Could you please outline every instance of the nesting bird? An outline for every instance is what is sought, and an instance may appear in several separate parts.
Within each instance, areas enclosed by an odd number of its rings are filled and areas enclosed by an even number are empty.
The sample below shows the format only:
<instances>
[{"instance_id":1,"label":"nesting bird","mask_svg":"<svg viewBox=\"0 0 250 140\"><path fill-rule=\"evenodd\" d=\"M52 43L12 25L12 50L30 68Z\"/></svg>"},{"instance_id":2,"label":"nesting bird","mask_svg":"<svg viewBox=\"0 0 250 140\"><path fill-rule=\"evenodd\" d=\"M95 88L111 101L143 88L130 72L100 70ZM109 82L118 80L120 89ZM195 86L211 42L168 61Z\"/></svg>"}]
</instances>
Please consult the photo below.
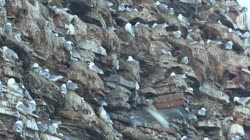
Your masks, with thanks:
<instances>
[{"instance_id":1,"label":"nesting bird","mask_svg":"<svg viewBox=\"0 0 250 140\"><path fill-rule=\"evenodd\" d=\"M11 22L10 24L9 22L5 24L4 29L5 32L10 33L12 32L12 27Z\"/></svg>"},{"instance_id":2,"label":"nesting bird","mask_svg":"<svg viewBox=\"0 0 250 140\"><path fill-rule=\"evenodd\" d=\"M170 77L176 76L175 72L171 72Z\"/></svg>"},{"instance_id":3,"label":"nesting bird","mask_svg":"<svg viewBox=\"0 0 250 140\"><path fill-rule=\"evenodd\" d=\"M43 69L39 71L39 73L40 75L45 77L47 80L50 76L50 74L48 69Z\"/></svg>"},{"instance_id":4,"label":"nesting bird","mask_svg":"<svg viewBox=\"0 0 250 140\"><path fill-rule=\"evenodd\" d=\"M90 62L88 66L88 68L96 72L96 73L103 74L104 74L103 70L99 68L92 62Z\"/></svg>"},{"instance_id":5,"label":"nesting bird","mask_svg":"<svg viewBox=\"0 0 250 140\"><path fill-rule=\"evenodd\" d=\"M73 42L69 41L67 41L64 45L65 50L70 51L72 51L73 47L72 44L73 46Z\"/></svg>"},{"instance_id":6,"label":"nesting bird","mask_svg":"<svg viewBox=\"0 0 250 140\"><path fill-rule=\"evenodd\" d=\"M167 51L169 50L162 49L161 51L164 55L168 56L172 56L172 55L171 51Z\"/></svg>"},{"instance_id":7,"label":"nesting bird","mask_svg":"<svg viewBox=\"0 0 250 140\"><path fill-rule=\"evenodd\" d=\"M201 116L205 116L206 114L206 110L203 106L202 108L198 110L198 115Z\"/></svg>"},{"instance_id":8,"label":"nesting bird","mask_svg":"<svg viewBox=\"0 0 250 140\"><path fill-rule=\"evenodd\" d=\"M181 63L186 64L190 63L189 62L189 60L187 56L185 56L181 59Z\"/></svg>"},{"instance_id":9,"label":"nesting bird","mask_svg":"<svg viewBox=\"0 0 250 140\"><path fill-rule=\"evenodd\" d=\"M106 0L105 3L107 6L108 7L112 7L114 4L113 3Z\"/></svg>"},{"instance_id":10,"label":"nesting bird","mask_svg":"<svg viewBox=\"0 0 250 140\"><path fill-rule=\"evenodd\" d=\"M63 78L63 76L61 75L56 75L50 74L48 80L53 82L57 82L56 81Z\"/></svg>"},{"instance_id":11,"label":"nesting bird","mask_svg":"<svg viewBox=\"0 0 250 140\"><path fill-rule=\"evenodd\" d=\"M169 26L167 23L164 23L160 24L154 23L152 27L153 28L157 27L158 28L164 29Z\"/></svg>"},{"instance_id":12,"label":"nesting bird","mask_svg":"<svg viewBox=\"0 0 250 140\"><path fill-rule=\"evenodd\" d=\"M67 84L66 84L68 89L72 90L76 90L78 87L78 85L70 80L68 80Z\"/></svg>"},{"instance_id":13,"label":"nesting bird","mask_svg":"<svg viewBox=\"0 0 250 140\"><path fill-rule=\"evenodd\" d=\"M136 22L135 27L149 27L149 25L148 24L144 24L139 22Z\"/></svg>"},{"instance_id":14,"label":"nesting bird","mask_svg":"<svg viewBox=\"0 0 250 140\"><path fill-rule=\"evenodd\" d=\"M127 23L124 28L126 32L127 32L133 37L135 37L134 30L134 29L131 23Z\"/></svg>"},{"instance_id":15,"label":"nesting bird","mask_svg":"<svg viewBox=\"0 0 250 140\"><path fill-rule=\"evenodd\" d=\"M136 128L138 124L138 122L134 116L130 116L129 118L129 122L132 127Z\"/></svg>"},{"instance_id":16,"label":"nesting bird","mask_svg":"<svg viewBox=\"0 0 250 140\"><path fill-rule=\"evenodd\" d=\"M173 37L180 38L181 38L182 33L180 32L182 31L177 30L179 31L173 31L173 33L171 33L175 36Z\"/></svg>"},{"instance_id":17,"label":"nesting bird","mask_svg":"<svg viewBox=\"0 0 250 140\"><path fill-rule=\"evenodd\" d=\"M54 124L49 125L48 129L51 134L55 134L56 133L58 128L58 124L56 123L52 123Z\"/></svg>"},{"instance_id":18,"label":"nesting bird","mask_svg":"<svg viewBox=\"0 0 250 140\"><path fill-rule=\"evenodd\" d=\"M14 91L20 94L23 94L23 91L16 82L14 78L10 78L7 82L7 84L8 88L9 88Z\"/></svg>"},{"instance_id":19,"label":"nesting bird","mask_svg":"<svg viewBox=\"0 0 250 140\"><path fill-rule=\"evenodd\" d=\"M16 109L20 112L24 114L32 114L32 112L31 108L27 107L22 103L24 102L19 101L16 105Z\"/></svg>"},{"instance_id":20,"label":"nesting bird","mask_svg":"<svg viewBox=\"0 0 250 140\"><path fill-rule=\"evenodd\" d=\"M190 110L188 107L189 106L185 107L185 109L187 116L188 119L191 120L197 121L198 119Z\"/></svg>"},{"instance_id":21,"label":"nesting bird","mask_svg":"<svg viewBox=\"0 0 250 140\"><path fill-rule=\"evenodd\" d=\"M231 136L231 140L241 140L240 136L236 135L232 137Z\"/></svg>"},{"instance_id":22,"label":"nesting bird","mask_svg":"<svg viewBox=\"0 0 250 140\"><path fill-rule=\"evenodd\" d=\"M66 84L62 84L59 89L60 93L65 94L67 93L67 88Z\"/></svg>"},{"instance_id":23,"label":"nesting bird","mask_svg":"<svg viewBox=\"0 0 250 140\"><path fill-rule=\"evenodd\" d=\"M224 44L220 41L214 40L207 40L207 43L210 44L219 45Z\"/></svg>"},{"instance_id":24,"label":"nesting bird","mask_svg":"<svg viewBox=\"0 0 250 140\"><path fill-rule=\"evenodd\" d=\"M100 117L105 123L109 124L113 124L113 123L106 111L103 106L106 106L107 105L105 101L104 101L100 103L102 104L101 105L98 109L98 113Z\"/></svg>"},{"instance_id":25,"label":"nesting bird","mask_svg":"<svg viewBox=\"0 0 250 140\"><path fill-rule=\"evenodd\" d=\"M36 106L37 106L35 101L33 100L32 100L28 103L28 107L31 112L35 111L36 110Z\"/></svg>"},{"instance_id":26,"label":"nesting bird","mask_svg":"<svg viewBox=\"0 0 250 140\"><path fill-rule=\"evenodd\" d=\"M233 101L244 106L250 105L250 97L240 97L242 98L235 96L237 97L234 97Z\"/></svg>"},{"instance_id":27,"label":"nesting bird","mask_svg":"<svg viewBox=\"0 0 250 140\"><path fill-rule=\"evenodd\" d=\"M128 56L128 57L127 61L132 62L136 62L135 58L134 60L132 56Z\"/></svg>"},{"instance_id":28,"label":"nesting bird","mask_svg":"<svg viewBox=\"0 0 250 140\"><path fill-rule=\"evenodd\" d=\"M168 14L169 13L170 15L174 15L175 13L174 9L173 8L169 8Z\"/></svg>"},{"instance_id":29,"label":"nesting bird","mask_svg":"<svg viewBox=\"0 0 250 140\"><path fill-rule=\"evenodd\" d=\"M157 7L158 10L163 13L168 13L168 5L161 3L158 1L155 2L155 3Z\"/></svg>"},{"instance_id":30,"label":"nesting bird","mask_svg":"<svg viewBox=\"0 0 250 140\"><path fill-rule=\"evenodd\" d=\"M224 45L225 49L230 50L232 50L233 46L233 42L232 41L228 41L227 43L226 41L225 47Z\"/></svg>"},{"instance_id":31,"label":"nesting bird","mask_svg":"<svg viewBox=\"0 0 250 140\"><path fill-rule=\"evenodd\" d=\"M48 125L45 123L43 123L39 121L38 123L37 121L37 126L39 130L40 131L44 133L45 132L48 130Z\"/></svg>"},{"instance_id":32,"label":"nesting bird","mask_svg":"<svg viewBox=\"0 0 250 140\"><path fill-rule=\"evenodd\" d=\"M179 14L177 18L180 22L182 24L188 27L189 25L190 27L190 24L187 19L183 16L181 15L183 14Z\"/></svg>"},{"instance_id":33,"label":"nesting bird","mask_svg":"<svg viewBox=\"0 0 250 140\"><path fill-rule=\"evenodd\" d=\"M126 8L124 3L120 3L118 6L118 11L125 11Z\"/></svg>"},{"instance_id":34,"label":"nesting bird","mask_svg":"<svg viewBox=\"0 0 250 140\"><path fill-rule=\"evenodd\" d=\"M21 33L18 33L14 35L15 39L19 42L23 41L22 40L21 35Z\"/></svg>"},{"instance_id":35,"label":"nesting bird","mask_svg":"<svg viewBox=\"0 0 250 140\"><path fill-rule=\"evenodd\" d=\"M135 82L135 88L137 91L141 88L140 87L138 82Z\"/></svg>"},{"instance_id":36,"label":"nesting bird","mask_svg":"<svg viewBox=\"0 0 250 140\"><path fill-rule=\"evenodd\" d=\"M30 69L31 70L38 73L42 70L42 66L41 68L38 63L34 63Z\"/></svg>"},{"instance_id":37,"label":"nesting bird","mask_svg":"<svg viewBox=\"0 0 250 140\"><path fill-rule=\"evenodd\" d=\"M8 48L7 46L3 46L3 59L6 61L15 60L19 59L19 58L16 52Z\"/></svg>"},{"instance_id":38,"label":"nesting bird","mask_svg":"<svg viewBox=\"0 0 250 140\"><path fill-rule=\"evenodd\" d=\"M23 127L23 122L19 120L18 121L17 120L13 126L13 128L14 132L18 133L22 133Z\"/></svg>"}]
</instances>

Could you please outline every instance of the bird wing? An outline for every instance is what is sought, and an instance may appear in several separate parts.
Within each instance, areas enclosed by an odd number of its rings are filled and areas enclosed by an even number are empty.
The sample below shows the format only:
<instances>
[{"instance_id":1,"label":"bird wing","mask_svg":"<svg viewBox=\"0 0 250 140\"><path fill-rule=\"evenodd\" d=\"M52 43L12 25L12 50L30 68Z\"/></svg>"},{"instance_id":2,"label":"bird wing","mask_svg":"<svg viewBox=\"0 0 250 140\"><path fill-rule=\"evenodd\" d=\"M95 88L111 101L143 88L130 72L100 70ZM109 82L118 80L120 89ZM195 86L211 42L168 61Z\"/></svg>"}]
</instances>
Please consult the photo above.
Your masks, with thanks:
<instances>
[{"instance_id":1,"label":"bird wing","mask_svg":"<svg viewBox=\"0 0 250 140\"><path fill-rule=\"evenodd\" d=\"M18 54L17 56L16 52L12 51L14 50L8 49L7 48L6 53L15 58L18 59Z\"/></svg>"}]
</instances>

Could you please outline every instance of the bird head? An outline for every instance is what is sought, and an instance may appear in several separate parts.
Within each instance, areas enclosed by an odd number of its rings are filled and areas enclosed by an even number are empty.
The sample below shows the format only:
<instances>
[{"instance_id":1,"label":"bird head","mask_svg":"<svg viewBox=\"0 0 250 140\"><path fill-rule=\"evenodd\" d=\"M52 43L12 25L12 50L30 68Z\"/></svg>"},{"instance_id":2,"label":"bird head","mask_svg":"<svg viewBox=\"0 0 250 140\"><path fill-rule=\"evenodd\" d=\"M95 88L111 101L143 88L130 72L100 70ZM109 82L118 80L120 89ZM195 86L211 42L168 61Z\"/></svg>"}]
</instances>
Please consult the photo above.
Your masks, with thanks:
<instances>
[{"instance_id":1,"label":"bird head","mask_svg":"<svg viewBox=\"0 0 250 140\"><path fill-rule=\"evenodd\" d=\"M72 82L73 81L69 80L68 79L67 84Z\"/></svg>"},{"instance_id":2,"label":"bird head","mask_svg":"<svg viewBox=\"0 0 250 140\"><path fill-rule=\"evenodd\" d=\"M233 101L235 102L239 101L240 98L236 96L237 97L234 97Z\"/></svg>"},{"instance_id":3,"label":"bird head","mask_svg":"<svg viewBox=\"0 0 250 140\"><path fill-rule=\"evenodd\" d=\"M160 5L160 2L158 1L155 2L156 5Z\"/></svg>"},{"instance_id":4,"label":"bird head","mask_svg":"<svg viewBox=\"0 0 250 140\"><path fill-rule=\"evenodd\" d=\"M66 84L63 84L60 86L65 87L66 87Z\"/></svg>"},{"instance_id":5,"label":"bird head","mask_svg":"<svg viewBox=\"0 0 250 140\"><path fill-rule=\"evenodd\" d=\"M68 44L72 45L74 43L70 41L67 41L66 44Z\"/></svg>"},{"instance_id":6,"label":"bird head","mask_svg":"<svg viewBox=\"0 0 250 140\"><path fill-rule=\"evenodd\" d=\"M3 46L3 51L5 51L9 48L7 46Z\"/></svg>"},{"instance_id":7,"label":"bird head","mask_svg":"<svg viewBox=\"0 0 250 140\"><path fill-rule=\"evenodd\" d=\"M94 62L89 62L89 66L91 67L95 65Z\"/></svg>"},{"instance_id":8,"label":"bird head","mask_svg":"<svg viewBox=\"0 0 250 140\"><path fill-rule=\"evenodd\" d=\"M15 83L15 79L14 78L10 78L7 83L7 85L13 85Z\"/></svg>"},{"instance_id":9,"label":"bird head","mask_svg":"<svg viewBox=\"0 0 250 140\"><path fill-rule=\"evenodd\" d=\"M32 66L32 68L36 68L39 67L38 63L34 63Z\"/></svg>"},{"instance_id":10,"label":"bird head","mask_svg":"<svg viewBox=\"0 0 250 140\"><path fill-rule=\"evenodd\" d=\"M44 69L44 71L49 73L49 69Z\"/></svg>"},{"instance_id":11,"label":"bird head","mask_svg":"<svg viewBox=\"0 0 250 140\"><path fill-rule=\"evenodd\" d=\"M205 112L206 112L206 110L203 106L201 109L202 110Z\"/></svg>"},{"instance_id":12,"label":"bird head","mask_svg":"<svg viewBox=\"0 0 250 140\"><path fill-rule=\"evenodd\" d=\"M11 23L7 22L9 23L6 23L6 25L11 26Z\"/></svg>"},{"instance_id":13,"label":"bird head","mask_svg":"<svg viewBox=\"0 0 250 140\"><path fill-rule=\"evenodd\" d=\"M176 75L175 72L172 72L170 75L171 77Z\"/></svg>"},{"instance_id":14,"label":"bird head","mask_svg":"<svg viewBox=\"0 0 250 140\"><path fill-rule=\"evenodd\" d=\"M133 57L132 56L128 56L127 62L128 61L133 61Z\"/></svg>"},{"instance_id":15,"label":"bird head","mask_svg":"<svg viewBox=\"0 0 250 140\"><path fill-rule=\"evenodd\" d=\"M33 100L32 100L28 103L36 105L36 102Z\"/></svg>"},{"instance_id":16,"label":"bird head","mask_svg":"<svg viewBox=\"0 0 250 140\"><path fill-rule=\"evenodd\" d=\"M20 120L19 120L15 123L22 126L23 126L23 122Z\"/></svg>"}]
</instances>

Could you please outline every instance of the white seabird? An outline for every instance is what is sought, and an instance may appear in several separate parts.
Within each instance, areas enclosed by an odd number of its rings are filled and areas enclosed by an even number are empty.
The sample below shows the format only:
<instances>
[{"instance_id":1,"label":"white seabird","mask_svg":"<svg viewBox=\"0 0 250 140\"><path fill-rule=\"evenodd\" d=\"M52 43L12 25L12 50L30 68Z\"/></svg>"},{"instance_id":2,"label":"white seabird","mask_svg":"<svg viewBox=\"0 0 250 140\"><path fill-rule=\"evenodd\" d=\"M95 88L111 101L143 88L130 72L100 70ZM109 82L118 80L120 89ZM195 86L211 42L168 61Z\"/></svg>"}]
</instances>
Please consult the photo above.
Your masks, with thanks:
<instances>
[{"instance_id":1,"label":"white seabird","mask_svg":"<svg viewBox=\"0 0 250 140\"><path fill-rule=\"evenodd\" d=\"M51 124L48 128L48 129L51 134L55 134L56 133L58 128L58 124L56 123Z\"/></svg>"},{"instance_id":2,"label":"white seabird","mask_svg":"<svg viewBox=\"0 0 250 140\"><path fill-rule=\"evenodd\" d=\"M210 44L219 45L224 44L220 41L216 40L207 40L207 43Z\"/></svg>"},{"instance_id":3,"label":"white seabird","mask_svg":"<svg viewBox=\"0 0 250 140\"><path fill-rule=\"evenodd\" d=\"M206 114L206 110L203 106L202 108L198 110L198 115L203 116L207 115Z\"/></svg>"},{"instance_id":4,"label":"white seabird","mask_svg":"<svg viewBox=\"0 0 250 140\"><path fill-rule=\"evenodd\" d=\"M13 126L13 130L18 133L22 133L23 126L23 122L20 120L18 120L18 122L17 120Z\"/></svg>"},{"instance_id":5,"label":"white seabird","mask_svg":"<svg viewBox=\"0 0 250 140\"><path fill-rule=\"evenodd\" d=\"M9 88L14 91L20 94L23 94L23 91L16 82L14 78L10 78L7 83L8 88Z\"/></svg>"},{"instance_id":6,"label":"white seabird","mask_svg":"<svg viewBox=\"0 0 250 140\"><path fill-rule=\"evenodd\" d=\"M67 88L66 84L62 84L59 89L60 93L65 94L67 93Z\"/></svg>"},{"instance_id":7,"label":"white seabird","mask_svg":"<svg viewBox=\"0 0 250 140\"><path fill-rule=\"evenodd\" d=\"M127 61L131 62L135 62L135 61L132 56L128 56L128 57Z\"/></svg>"},{"instance_id":8,"label":"white seabird","mask_svg":"<svg viewBox=\"0 0 250 140\"><path fill-rule=\"evenodd\" d=\"M158 1L156 1L155 4L156 5L158 10L163 13L168 13L168 5L161 3Z\"/></svg>"},{"instance_id":9,"label":"white seabird","mask_svg":"<svg viewBox=\"0 0 250 140\"><path fill-rule=\"evenodd\" d=\"M22 33L16 33L14 36L17 41L20 42L22 41L21 34Z\"/></svg>"},{"instance_id":10,"label":"white seabird","mask_svg":"<svg viewBox=\"0 0 250 140\"><path fill-rule=\"evenodd\" d=\"M167 23L164 23L160 24L154 23L152 27L153 28L157 27L158 28L164 29L169 26Z\"/></svg>"},{"instance_id":11,"label":"white seabird","mask_svg":"<svg viewBox=\"0 0 250 140\"><path fill-rule=\"evenodd\" d=\"M40 131L44 133L45 132L48 130L48 125L45 123L43 123L39 121L38 123L37 121L37 126L39 130Z\"/></svg>"},{"instance_id":12,"label":"white seabird","mask_svg":"<svg viewBox=\"0 0 250 140\"><path fill-rule=\"evenodd\" d=\"M228 41L227 43L226 41L225 48L225 49L230 50L234 49L233 48L233 42L232 41Z\"/></svg>"},{"instance_id":13,"label":"white seabird","mask_svg":"<svg viewBox=\"0 0 250 140\"><path fill-rule=\"evenodd\" d=\"M169 8L169 9L168 13L173 16L175 13L174 9L173 8Z\"/></svg>"},{"instance_id":14,"label":"white seabird","mask_svg":"<svg viewBox=\"0 0 250 140\"><path fill-rule=\"evenodd\" d=\"M70 80L68 80L67 84L67 88L71 90L74 90L78 88L78 85Z\"/></svg>"},{"instance_id":15,"label":"white seabird","mask_svg":"<svg viewBox=\"0 0 250 140\"><path fill-rule=\"evenodd\" d=\"M118 11L125 11L126 8L124 3L120 3L118 6Z\"/></svg>"},{"instance_id":16,"label":"white seabird","mask_svg":"<svg viewBox=\"0 0 250 140\"><path fill-rule=\"evenodd\" d=\"M129 122L132 127L136 128L138 124L138 122L134 116L130 116L129 118Z\"/></svg>"},{"instance_id":17,"label":"white seabird","mask_svg":"<svg viewBox=\"0 0 250 140\"><path fill-rule=\"evenodd\" d=\"M170 77L176 76L175 72L171 72Z\"/></svg>"},{"instance_id":18,"label":"white seabird","mask_svg":"<svg viewBox=\"0 0 250 140\"><path fill-rule=\"evenodd\" d=\"M3 59L6 61L15 60L19 59L19 58L16 52L8 48L7 46L3 46Z\"/></svg>"},{"instance_id":19,"label":"white seabird","mask_svg":"<svg viewBox=\"0 0 250 140\"><path fill-rule=\"evenodd\" d=\"M4 29L7 33L11 33L12 31L12 27L11 22L10 24L9 22L5 24Z\"/></svg>"},{"instance_id":20,"label":"white seabird","mask_svg":"<svg viewBox=\"0 0 250 140\"><path fill-rule=\"evenodd\" d=\"M36 110L36 106L37 106L35 101L33 100L32 100L28 103L28 107L31 112L35 111Z\"/></svg>"},{"instance_id":21,"label":"white seabird","mask_svg":"<svg viewBox=\"0 0 250 140\"><path fill-rule=\"evenodd\" d=\"M172 56L172 55L171 51L167 51L169 50L162 49L161 51L164 55L168 56Z\"/></svg>"},{"instance_id":22,"label":"white seabird","mask_svg":"<svg viewBox=\"0 0 250 140\"><path fill-rule=\"evenodd\" d=\"M235 96L237 97L234 97L233 101L238 103L244 106L246 106L250 105L250 97L240 97L242 98Z\"/></svg>"},{"instance_id":23,"label":"white seabird","mask_svg":"<svg viewBox=\"0 0 250 140\"><path fill-rule=\"evenodd\" d=\"M49 69L43 69L39 71L39 73L40 75L45 77L47 80L50 76Z\"/></svg>"},{"instance_id":24,"label":"white seabird","mask_svg":"<svg viewBox=\"0 0 250 140\"><path fill-rule=\"evenodd\" d=\"M70 51L72 51L73 47L72 44L73 46L73 42L69 41L67 41L64 45L65 50Z\"/></svg>"},{"instance_id":25,"label":"white seabird","mask_svg":"<svg viewBox=\"0 0 250 140\"><path fill-rule=\"evenodd\" d=\"M96 73L103 74L104 74L103 70L99 68L92 62L90 62L88 66L88 68L96 72Z\"/></svg>"},{"instance_id":26,"label":"white seabird","mask_svg":"<svg viewBox=\"0 0 250 140\"><path fill-rule=\"evenodd\" d=\"M127 23L124 28L126 32L127 32L133 37L135 37L134 30L134 29L131 23Z\"/></svg>"},{"instance_id":27,"label":"white seabird","mask_svg":"<svg viewBox=\"0 0 250 140\"><path fill-rule=\"evenodd\" d=\"M40 67L38 63L34 63L30 69L31 70L38 73L38 71L39 73L41 69L42 71L42 67Z\"/></svg>"},{"instance_id":28,"label":"white seabird","mask_svg":"<svg viewBox=\"0 0 250 140\"><path fill-rule=\"evenodd\" d=\"M180 22L186 26L190 26L190 24L187 19L183 16L181 15L183 14L179 14L177 18Z\"/></svg>"},{"instance_id":29,"label":"white seabird","mask_svg":"<svg viewBox=\"0 0 250 140\"><path fill-rule=\"evenodd\" d=\"M182 34L181 31L177 30L179 31L174 31L171 33L175 36L173 37L180 38Z\"/></svg>"},{"instance_id":30,"label":"white seabird","mask_svg":"<svg viewBox=\"0 0 250 140\"><path fill-rule=\"evenodd\" d=\"M114 4L113 3L106 0L105 3L107 6L108 7L112 7Z\"/></svg>"},{"instance_id":31,"label":"white seabird","mask_svg":"<svg viewBox=\"0 0 250 140\"><path fill-rule=\"evenodd\" d=\"M190 63L189 62L188 58L189 57L185 56L181 59L181 63L186 64Z\"/></svg>"},{"instance_id":32,"label":"white seabird","mask_svg":"<svg viewBox=\"0 0 250 140\"><path fill-rule=\"evenodd\" d=\"M32 114L32 113L31 109L27 107L20 101L16 104L16 109L20 112L24 114Z\"/></svg>"},{"instance_id":33,"label":"white seabird","mask_svg":"<svg viewBox=\"0 0 250 140\"><path fill-rule=\"evenodd\" d=\"M56 75L50 74L48 80L53 82L57 82L56 81L63 78L63 76L61 75Z\"/></svg>"},{"instance_id":34,"label":"white seabird","mask_svg":"<svg viewBox=\"0 0 250 140\"><path fill-rule=\"evenodd\" d=\"M98 110L99 115L100 117L104 122L109 124L113 124L113 123L106 111L103 106L104 105L101 105Z\"/></svg>"}]
</instances>

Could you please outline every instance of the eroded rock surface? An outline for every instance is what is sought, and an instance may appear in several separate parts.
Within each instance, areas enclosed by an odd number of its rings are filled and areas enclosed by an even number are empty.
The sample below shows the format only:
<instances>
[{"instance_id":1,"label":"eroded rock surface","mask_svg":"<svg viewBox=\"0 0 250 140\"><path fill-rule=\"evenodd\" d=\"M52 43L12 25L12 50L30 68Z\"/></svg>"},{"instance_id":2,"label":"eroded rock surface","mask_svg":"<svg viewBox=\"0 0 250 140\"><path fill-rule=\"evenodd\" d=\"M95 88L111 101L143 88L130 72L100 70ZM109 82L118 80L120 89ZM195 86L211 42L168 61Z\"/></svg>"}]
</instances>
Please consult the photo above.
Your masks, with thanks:
<instances>
[{"instance_id":1,"label":"eroded rock surface","mask_svg":"<svg viewBox=\"0 0 250 140\"><path fill-rule=\"evenodd\" d=\"M0 4L0 15L1 19L0 34L0 82L0 139L73 140L130 140L134 139L143 140L161 139L178 140L186 137L195 140L205 139L218 140L230 139L235 136L245 140L250 139L250 105L249 101L250 93L250 60L249 56L250 36L246 21L246 10L235 1L207 0L162 0L158 1L150 0L70 0L66 1L52 0L47 1L43 0L24 1L16 0L2 0ZM9 82L12 77L16 84ZM226 46L231 41L231 47ZM15 58L13 52L19 57ZM4 46L8 46L7 52Z\"/></svg>"}]
</instances>

